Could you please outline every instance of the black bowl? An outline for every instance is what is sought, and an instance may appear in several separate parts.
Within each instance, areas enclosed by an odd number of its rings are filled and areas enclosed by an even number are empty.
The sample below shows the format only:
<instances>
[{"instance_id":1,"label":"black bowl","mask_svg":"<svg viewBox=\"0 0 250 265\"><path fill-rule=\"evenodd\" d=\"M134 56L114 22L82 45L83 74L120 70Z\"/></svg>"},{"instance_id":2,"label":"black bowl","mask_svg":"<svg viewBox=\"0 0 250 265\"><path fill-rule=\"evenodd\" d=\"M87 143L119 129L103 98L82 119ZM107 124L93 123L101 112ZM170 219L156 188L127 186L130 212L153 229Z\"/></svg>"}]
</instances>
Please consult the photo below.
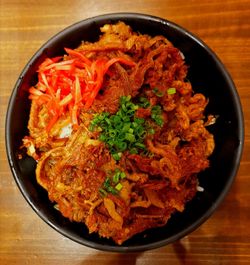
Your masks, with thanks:
<instances>
[{"instance_id":1,"label":"black bowl","mask_svg":"<svg viewBox=\"0 0 250 265\"><path fill-rule=\"evenodd\" d=\"M130 13L117 13L104 15L84 20L69 27L57 34L41 47L25 67L16 84L10 99L6 119L6 144L9 163L16 182L26 200L40 217L53 228L65 236L79 243L96 249L116 252L143 251L159 247L175 241L189 233L198 227L212 214L222 201L231 186L239 166L243 145L244 134L242 109L237 91L231 78L227 71L216 55L199 39L178 25L163 19L146 15ZM211 158L211 166L199 175L200 186L204 187L204 192L199 192L192 201L188 203L184 212L174 214L165 227L148 230L131 238L121 246L117 246L113 241L101 238L95 234L89 234L85 225L72 222L65 218L56 210L48 199L47 192L37 184L35 176L35 161L26 155L19 161L18 154L22 138L28 134L27 127L30 105L27 89L37 81L36 72L38 65L47 57L52 57L64 54L64 47L76 48L82 40L95 41L100 34L99 27L107 23L114 23L120 20L131 26L134 31L138 31L143 34L156 35L164 35L184 54L189 70L188 78L191 82L195 92L201 92L210 99L206 112L217 116L217 122L208 129L215 135L216 148Z\"/></svg>"}]
</instances>

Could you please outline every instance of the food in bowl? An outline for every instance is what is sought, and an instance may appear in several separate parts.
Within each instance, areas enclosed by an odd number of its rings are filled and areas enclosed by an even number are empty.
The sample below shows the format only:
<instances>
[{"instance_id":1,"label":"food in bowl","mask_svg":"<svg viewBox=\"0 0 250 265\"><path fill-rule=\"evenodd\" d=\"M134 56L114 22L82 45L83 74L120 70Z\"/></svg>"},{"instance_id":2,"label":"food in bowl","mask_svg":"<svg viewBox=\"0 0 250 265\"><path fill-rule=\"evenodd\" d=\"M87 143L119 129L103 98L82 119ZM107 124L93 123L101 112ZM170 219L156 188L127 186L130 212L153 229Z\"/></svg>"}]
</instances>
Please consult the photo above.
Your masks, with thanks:
<instances>
[{"instance_id":1,"label":"food in bowl","mask_svg":"<svg viewBox=\"0 0 250 265\"><path fill-rule=\"evenodd\" d=\"M215 147L213 135L205 128L215 121L213 116L203 114L209 101L202 93L194 93L191 83L186 79L188 69L181 51L176 48L164 36L151 36L134 32L129 26L122 22L114 24L105 24L101 29L102 34L99 40L93 43L83 41L81 45L75 49L65 48L66 54L61 57L47 58L38 66L38 83L29 89L32 102L28 124L29 134L23 138L23 146L27 148L27 153L37 161L36 174L37 181L48 193L49 198L63 215L73 221L85 223L90 233L96 232L102 237L111 238L119 245L136 234L150 228L164 226L173 213L183 211L187 202L191 200L200 189L197 174L209 167L209 158Z\"/></svg>"}]
</instances>

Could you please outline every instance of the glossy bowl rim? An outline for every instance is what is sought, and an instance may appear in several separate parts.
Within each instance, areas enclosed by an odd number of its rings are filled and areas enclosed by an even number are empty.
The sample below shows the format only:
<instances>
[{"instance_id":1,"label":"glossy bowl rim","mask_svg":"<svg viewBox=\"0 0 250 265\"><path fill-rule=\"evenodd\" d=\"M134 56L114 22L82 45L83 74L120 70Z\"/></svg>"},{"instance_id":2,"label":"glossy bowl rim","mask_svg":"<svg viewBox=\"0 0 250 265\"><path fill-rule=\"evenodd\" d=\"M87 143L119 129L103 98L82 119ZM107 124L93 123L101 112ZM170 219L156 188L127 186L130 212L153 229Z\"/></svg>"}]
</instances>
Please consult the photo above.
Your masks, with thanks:
<instances>
[{"instance_id":1,"label":"glossy bowl rim","mask_svg":"<svg viewBox=\"0 0 250 265\"><path fill-rule=\"evenodd\" d=\"M16 183L23 196L32 208L41 219L55 230L66 237L80 244L99 250L124 253L125 252L135 252L148 250L158 248L174 242L195 230L211 216L213 212L217 209L230 189L238 171L242 154L244 142L244 120L242 108L238 92L230 75L223 64L214 52L197 36L175 23L163 18L146 14L129 12L119 12L117 13L109 13L88 18L75 23L65 28L54 35L37 50L23 69L14 87L9 100L5 123L5 138L6 150L9 164ZM187 36L197 43L211 56L212 60L216 63L227 83L233 96L237 112L236 114L239 124L238 134L239 140L239 144L235 158L235 162L226 184L224 188L213 204L203 215L189 226L176 234L163 240L138 246L111 246L93 242L83 238L80 240L72 236L70 232L65 232L63 228L59 227L48 219L48 217L39 211L35 204L30 200L22 186L20 179L20 177L15 169L12 161L13 159L13 154L11 148L10 132L11 122L10 124L11 113L14 106L14 102L22 80L29 68L39 57L44 49L49 46L59 38L65 34L75 30L83 25L96 21L100 21L108 19L122 20L123 18L127 18L143 20L149 20L153 22L163 24L178 31Z\"/></svg>"}]
</instances>

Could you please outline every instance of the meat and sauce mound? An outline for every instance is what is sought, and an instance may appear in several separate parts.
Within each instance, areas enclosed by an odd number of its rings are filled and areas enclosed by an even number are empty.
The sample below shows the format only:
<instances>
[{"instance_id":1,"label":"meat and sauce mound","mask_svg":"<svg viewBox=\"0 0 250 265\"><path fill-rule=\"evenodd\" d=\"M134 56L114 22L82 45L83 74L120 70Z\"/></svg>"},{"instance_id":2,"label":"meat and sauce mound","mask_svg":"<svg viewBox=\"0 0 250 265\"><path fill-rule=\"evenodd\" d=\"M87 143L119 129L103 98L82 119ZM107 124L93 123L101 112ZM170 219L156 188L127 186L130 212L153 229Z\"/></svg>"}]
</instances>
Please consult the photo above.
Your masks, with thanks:
<instances>
[{"instance_id":1,"label":"meat and sauce mound","mask_svg":"<svg viewBox=\"0 0 250 265\"><path fill-rule=\"evenodd\" d=\"M205 128L215 119L210 115L204 117L204 111L208 101L204 95L193 91L191 83L186 79L187 71L183 54L164 37L143 35L132 31L130 27L122 22L112 25L105 25L100 29L102 34L96 43L83 42L77 49L65 48L65 56L45 59L39 67L37 83L29 91L32 102L28 126L29 134L23 140L27 153L37 161L36 176L38 182L48 193L49 198L62 215L72 221L81 222L87 226L90 233L96 232L102 237L111 238L118 244L147 229L165 225L173 213L183 211L186 203L194 197L197 191L198 183L197 174L209 167L209 157L214 149L213 135Z\"/></svg>"}]
</instances>

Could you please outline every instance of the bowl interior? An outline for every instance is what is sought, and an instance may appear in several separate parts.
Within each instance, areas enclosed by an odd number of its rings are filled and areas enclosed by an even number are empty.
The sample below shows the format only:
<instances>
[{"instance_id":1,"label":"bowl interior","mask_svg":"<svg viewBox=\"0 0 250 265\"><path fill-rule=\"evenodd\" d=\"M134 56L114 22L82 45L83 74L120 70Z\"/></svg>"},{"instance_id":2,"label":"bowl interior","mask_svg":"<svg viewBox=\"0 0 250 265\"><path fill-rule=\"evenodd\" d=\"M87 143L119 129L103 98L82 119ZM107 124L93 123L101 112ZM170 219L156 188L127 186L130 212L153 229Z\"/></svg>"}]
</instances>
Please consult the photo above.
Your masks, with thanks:
<instances>
[{"instance_id":1,"label":"bowl interior","mask_svg":"<svg viewBox=\"0 0 250 265\"><path fill-rule=\"evenodd\" d=\"M214 54L205 44L188 32L171 22L154 17L136 14L125 14L121 13L101 16L85 20L71 26L58 34L48 41L34 56L24 69L14 88L9 104L6 120L6 143L8 157L13 174L18 185L25 198L40 217L59 232L75 241L88 246L104 250L125 252L126 251L137 251L155 248L174 241L195 229L213 213L227 192L233 180L238 168L243 144L243 120L240 101L232 80L223 66ZM93 41L97 40L100 34L99 27L107 23L114 23L121 20L131 26L134 30L143 34L156 35L164 35L184 54L186 62L189 67L188 78L192 84L195 92L202 92L210 100L206 112L217 116L217 122L208 128L215 136L216 147L211 159L211 167L199 175L200 185L205 188L204 192L200 192L192 201L188 203L183 213L174 214L165 227L148 230L130 239L121 246L117 246L110 240L104 239L94 234L89 235L85 225L70 222L54 209L47 196L47 192L37 184L35 177L35 161L31 158L24 154L23 159L19 160L17 156L19 152L23 137L28 134L27 127L30 105L27 89L37 82L36 71L39 64L47 57L52 57L64 54L64 47L75 48L84 40Z\"/></svg>"}]
</instances>

